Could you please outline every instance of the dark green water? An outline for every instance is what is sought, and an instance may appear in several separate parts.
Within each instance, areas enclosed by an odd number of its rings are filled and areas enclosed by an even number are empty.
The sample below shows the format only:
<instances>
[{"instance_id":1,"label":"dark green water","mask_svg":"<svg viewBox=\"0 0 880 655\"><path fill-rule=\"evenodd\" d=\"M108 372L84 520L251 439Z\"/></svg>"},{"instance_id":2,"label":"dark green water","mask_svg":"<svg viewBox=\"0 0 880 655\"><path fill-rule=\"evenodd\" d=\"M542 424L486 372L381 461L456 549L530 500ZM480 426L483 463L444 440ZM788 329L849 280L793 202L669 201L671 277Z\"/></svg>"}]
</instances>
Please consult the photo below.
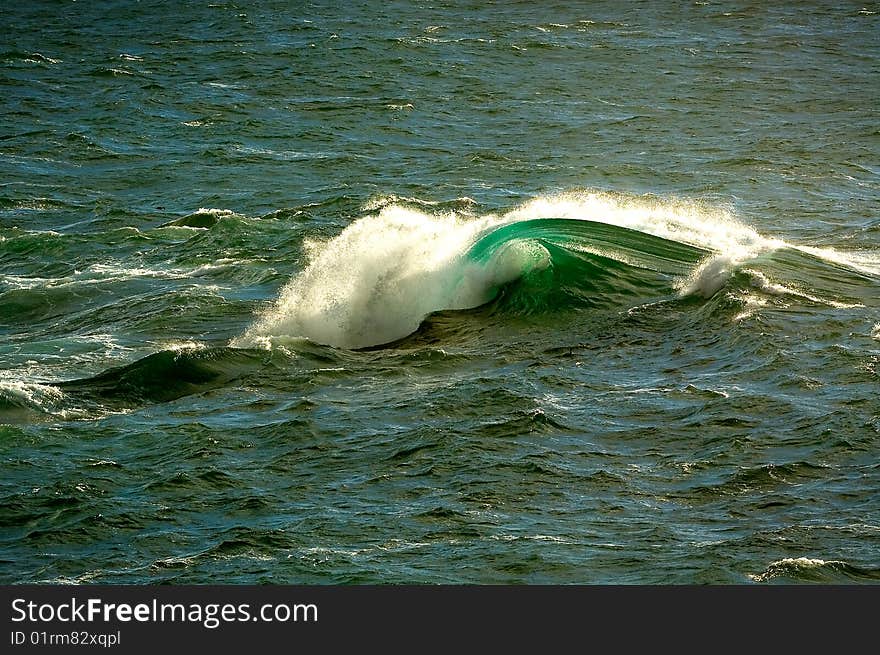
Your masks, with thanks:
<instances>
[{"instance_id":1,"label":"dark green water","mask_svg":"<svg viewBox=\"0 0 880 655\"><path fill-rule=\"evenodd\" d=\"M0 10L0 552L0 581L7 583L877 583L880 578L880 10L876 3L523 3L182 3L108 2L5 3Z\"/></svg>"}]
</instances>

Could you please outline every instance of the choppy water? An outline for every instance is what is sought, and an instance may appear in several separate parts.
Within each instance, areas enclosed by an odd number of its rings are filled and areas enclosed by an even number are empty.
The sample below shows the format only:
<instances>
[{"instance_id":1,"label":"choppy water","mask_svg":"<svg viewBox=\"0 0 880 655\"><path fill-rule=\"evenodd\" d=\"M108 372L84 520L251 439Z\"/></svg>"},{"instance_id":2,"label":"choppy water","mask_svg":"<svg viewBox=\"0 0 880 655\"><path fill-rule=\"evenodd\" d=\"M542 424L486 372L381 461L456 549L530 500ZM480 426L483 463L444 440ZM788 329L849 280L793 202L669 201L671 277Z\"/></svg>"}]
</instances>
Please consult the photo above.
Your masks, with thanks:
<instances>
[{"instance_id":1,"label":"choppy water","mask_svg":"<svg viewBox=\"0 0 880 655\"><path fill-rule=\"evenodd\" d=\"M880 115L880 17L876 3L506 3L200 3L5 3L0 44L0 580L6 582L221 583L877 583L880 579Z\"/></svg>"}]
</instances>

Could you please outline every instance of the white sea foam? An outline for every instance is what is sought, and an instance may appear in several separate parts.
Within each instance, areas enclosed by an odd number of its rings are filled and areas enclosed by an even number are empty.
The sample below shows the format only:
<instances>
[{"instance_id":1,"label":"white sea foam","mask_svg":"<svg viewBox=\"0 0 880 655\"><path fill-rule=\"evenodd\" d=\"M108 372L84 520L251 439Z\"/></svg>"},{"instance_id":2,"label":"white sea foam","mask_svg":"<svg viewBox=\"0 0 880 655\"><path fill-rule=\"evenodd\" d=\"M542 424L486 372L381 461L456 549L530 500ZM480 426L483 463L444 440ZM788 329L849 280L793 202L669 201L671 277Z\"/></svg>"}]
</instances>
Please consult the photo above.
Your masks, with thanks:
<instances>
[{"instance_id":1,"label":"white sea foam","mask_svg":"<svg viewBox=\"0 0 880 655\"><path fill-rule=\"evenodd\" d=\"M69 286L106 284L137 279L152 279L177 280L209 276L217 272L234 268L239 265L248 263L253 260L238 260L230 258L219 258L212 263L202 264L192 268L162 267L151 268L145 266L133 267L120 262L111 261L91 264L81 270L75 270L71 275L49 278L12 275L0 275L0 288L4 285L12 289L40 289L61 288ZM200 284L199 288L203 290L218 290L224 287Z\"/></svg>"},{"instance_id":2,"label":"white sea foam","mask_svg":"<svg viewBox=\"0 0 880 655\"><path fill-rule=\"evenodd\" d=\"M794 574L831 565L835 566L846 565L846 562L832 560L828 561L817 558L797 557L799 558L784 558L780 560L772 562L762 574L749 574L748 577L757 582L763 582L776 577Z\"/></svg>"},{"instance_id":3,"label":"white sea foam","mask_svg":"<svg viewBox=\"0 0 880 655\"><path fill-rule=\"evenodd\" d=\"M759 294L745 292L738 299L743 305L743 310L734 316L733 320L738 321L751 317L756 311L768 304L767 296L773 296L782 297L786 296L798 298L814 303L840 309L851 309L865 306L859 303L846 303L814 295L794 287L781 284L772 281L762 272L743 268L743 272L749 275L752 288L757 290Z\"/></svg>"},{"instance_id":4,"label":"white sea foam","mask_svg":"<svg viewBox=\"0 0 880 655\"><path fill-rule=\"evenodd\" d=\"M13 275L0 275L0 284L7 286L13 289L29 289L42 286L45 286L48 280L52 280L52 278L33 277Z\"/></svg>"},{"instance_id":5,"label":"white sea foam","mask_svg":"<svg viewBox=\"0 0 880 655\"><path fill-rule=\"evenodd\" d=\"M217 218L230 217L235 215L235 212L229 209L219 208L201 208L186 217L190 217L202 215L211 216Z\"/></svg>"},{"instance_id":6,"label":"white sea foam","mask_svg":"<svg viewBox=\"0 0 880 655\"><path fill-rule=\"evenodd\" d=\"M772 282L761 271L748 270L743 271L751 277L751 287L758 289L765 294L779 296L792 296L801 298L817 304L821 304L840 309L849 309L865 306L859 303L845 303L813 295L801 290L788 286Z\"/></svg>"},{"instance_id":7,"label":"white sea foam","mask_svg":"<svg viewBox=\"0 0 880 655\"><path fill-rule=\"evenodd\" d=\"M706 298L710 297L723 287L732 274L737 270L738 266L749 258L747 252L740 255L729 255L725 254L713 255L707 258L686 277L682 278L676 283L676 287L682 296L693 295L699 295Z\"/></svg>"},{"instance_id":8,"label":"white sea foam","mask_svg":"<svg viewBox=\"0 0 880 655\"><path fill-rule=\"evenodd\" d=\"M880 255L874 253L857 251L851 252L842 252L834 248L827 247L791 246L798 250L835 264L840 265L871 276L880 276Z\"/></svg>"},{"instance_id":9,"label":"white sea foam","mask_svg":"<svg viewBox=\"0 0 880 655\"><path fill-rule=\"evenodd\" d=\"M16 400L21 402L26 405L40 408L53 405L64 398L64 393L59 389L52 386L34 383L18 381L0 381L0 394L10 400Z\"/></svg>"},{"instance_id":10,"label":"white sea foam","mask_svg":"<svg viewBox=\"0 0 880 655\"><path fill-rule=\"evenodd\" d=\"M75 419L87 417L88 413L85 409L71 406L65 393L56 387L48 385L18 380L0 381L0 398L4 403L64 419Z\"/></svg>"},{"instance_id":11,"label":"white sea foam","mask_svg":"<svg viewBox=\"0 0 880 655\"><path fill-rule=\"evenodd\" d=\"M387 343L413 332L428 313L441 309L462 309L482 304L491 298L490 288L515 278L523 269L523 258L532 256L510 248L501 262L489 269L466 263L463 257L468 248L483 230L498 219L464 221L453 214L431 215L397 205L383 207L378 215L365 217L349 225L341 234L326 243L309 243L310 264L283 289L276 305L242 336L233 341L233 345L259 345L263 338L290 338L305 337L322 344L351 348Z\"/></svg>"},{"instance_id":12,"label":"white sea foam","mask_svg":"<svg viewBox=\"0 0 880 655\"><path fill-rule=\"evenodd\" d=\"M174 341L158 342L158 348L163 351L184 352L204 351L209 347L205 343L193 340L184 340L182 341Z\"/></svg>"},{"instance_id":13,"label":"white sea foam","mask_svg":"<svg viewBox=\"0 0 880 655\"><path fill-rule=\"evenodd\" d=\"M29 63L42 63L55 64L62 63L62 60L46 56L40 53L30 53L28 57L25 58L25 61Z\"/></svg>"}]
</instances>

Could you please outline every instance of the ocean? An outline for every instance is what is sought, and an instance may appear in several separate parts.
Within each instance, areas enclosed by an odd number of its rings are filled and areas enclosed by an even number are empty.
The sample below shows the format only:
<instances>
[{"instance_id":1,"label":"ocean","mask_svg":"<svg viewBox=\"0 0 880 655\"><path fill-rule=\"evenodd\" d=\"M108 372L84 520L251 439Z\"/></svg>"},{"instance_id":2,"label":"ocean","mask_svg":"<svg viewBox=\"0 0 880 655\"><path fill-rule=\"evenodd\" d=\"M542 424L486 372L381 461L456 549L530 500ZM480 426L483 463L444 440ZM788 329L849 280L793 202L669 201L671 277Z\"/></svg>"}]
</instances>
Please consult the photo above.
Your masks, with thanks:
<instances>
[{"instance_id":1,"label":"ocean","mask_svg":"<svg viewBox=\"0 0 880 655\"><path fill-rule=\"evenodd\" d=\"M880 8L876 2L396 2L58 2L3 3L0 51L0 582L67 584L412 584L633 585L878 584L880 573Z\"/></svg>"}]
</instances>

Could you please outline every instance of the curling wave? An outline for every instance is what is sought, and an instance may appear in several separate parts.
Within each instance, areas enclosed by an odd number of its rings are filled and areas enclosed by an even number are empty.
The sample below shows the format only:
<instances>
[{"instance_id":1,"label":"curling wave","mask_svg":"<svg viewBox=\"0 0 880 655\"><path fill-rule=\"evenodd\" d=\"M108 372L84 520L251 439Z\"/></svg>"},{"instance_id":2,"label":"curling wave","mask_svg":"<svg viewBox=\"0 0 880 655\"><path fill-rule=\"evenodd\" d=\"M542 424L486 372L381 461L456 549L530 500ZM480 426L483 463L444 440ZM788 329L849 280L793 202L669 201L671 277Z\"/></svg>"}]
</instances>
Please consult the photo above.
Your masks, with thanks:
<instances>
[{"instance_id":1,"label":"curling wave","mask_svg":"<svg viewBox=\"0 0 880 655\"><path fill-rule=\"evenodd\" d=\"M234 347L267 347L279 342L307 339L319 344L354 349L390 343L413 333L431 312L476 308L498 298L507 289L506 308L515 312L556 308L572 301L592 308L656 294L713 296L746 263L791 245L777 239L767 238L737 220L730 211L693 202L630 197L593 191L538 198L506 214L470 217L451 212L432 214L409 203L380 204L379 212L358 219L329 241L308 243L309 264L283 288L276 303L230 345ZM812 249L803 256L822 257L822 250Z\"/></svg>"}]
</instances>

